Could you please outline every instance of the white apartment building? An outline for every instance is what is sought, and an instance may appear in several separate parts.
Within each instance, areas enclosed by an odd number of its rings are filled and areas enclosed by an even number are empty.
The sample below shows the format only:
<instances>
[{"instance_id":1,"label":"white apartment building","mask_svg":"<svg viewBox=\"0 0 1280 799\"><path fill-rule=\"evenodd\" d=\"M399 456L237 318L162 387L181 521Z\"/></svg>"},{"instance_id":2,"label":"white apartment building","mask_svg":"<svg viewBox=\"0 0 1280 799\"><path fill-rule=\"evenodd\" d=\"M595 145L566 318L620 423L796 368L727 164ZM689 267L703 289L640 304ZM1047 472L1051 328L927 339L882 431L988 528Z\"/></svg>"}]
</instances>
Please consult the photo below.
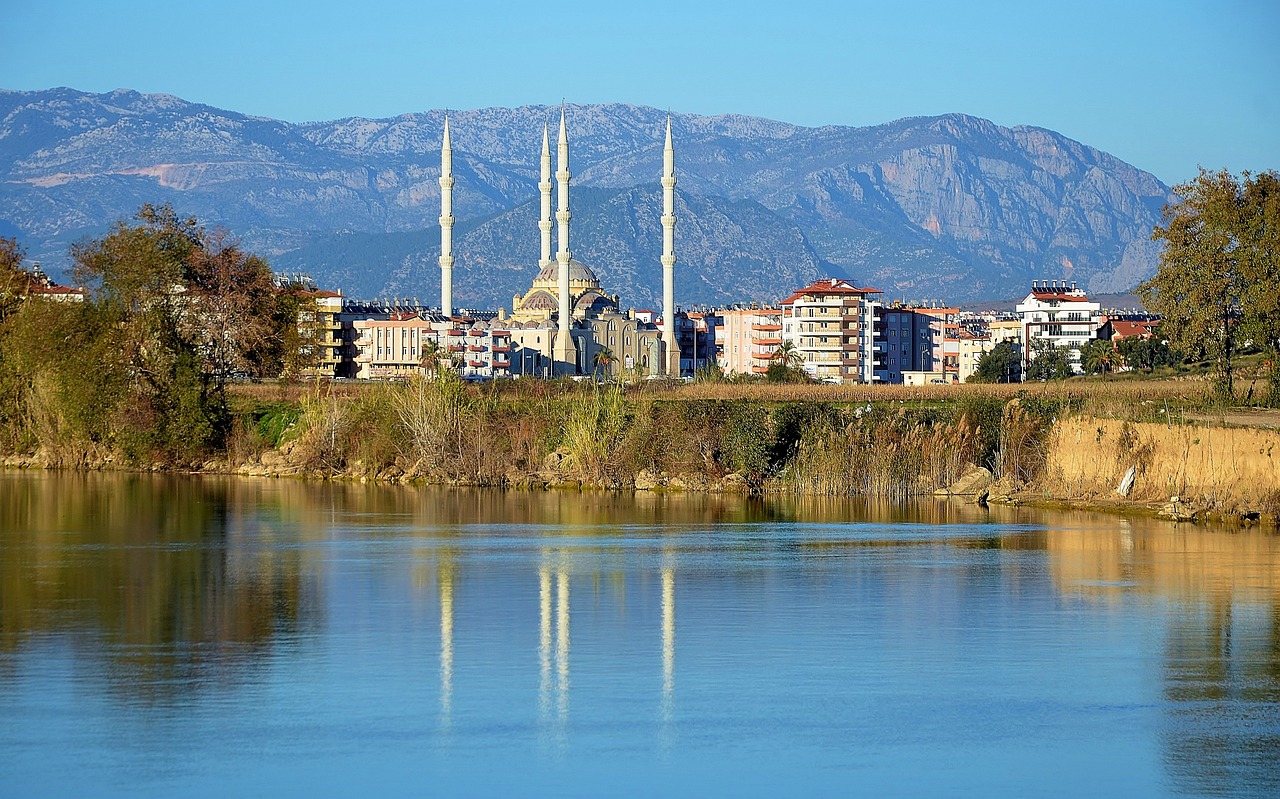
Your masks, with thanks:
<instances>
[{"instance_id":1,"label":"white apartment building","mask_svg":"<svg viewBox=\"0 0 1280 799\"><path fill-rule=\"evenodd\" d=\"M424 365L430 367L432 361L448 362L464 377L486 378L510 376L511 371L511 331L504 329L491 328L483 322L467 323L457 318L449 319L437 316L402 313L387 319L355 320L357 377L363 379L403 379L422 372Z\"/></svg>"},{"instance_id":2,"label":"white apartment building","mask_svg":"<svg viewBox=\"0 0 1280 799\"><path fill-rule=\"evenodd\" d=\"M1077 374L1083 372L1080 362L1080 347L1095 337L1100 323L1101 304L1089 301L1085 293L1073 282L1055 281L1033 281L1031 293L1015 308L1021 319L1024 369L1034 357L1035 349L1041 342L1067 348L1072 368Z\"/></svg>"},{"instance_id":3,"label":"white apartment building","mask_svg":"<svg viewBox=\"0 0 1280 799\"><path fill-rule=\"evenodd\" d=\"M857 287L840 279L824 279L800 289L781 303L781 338L793 344L801 359L801 365L811 377L827 382L842 383L871 383L877 381L877 371L882 371L883 343L877 335L878 312L881 306L874 298L882 292L876 289Z\"/></svg>"}]
</instances>

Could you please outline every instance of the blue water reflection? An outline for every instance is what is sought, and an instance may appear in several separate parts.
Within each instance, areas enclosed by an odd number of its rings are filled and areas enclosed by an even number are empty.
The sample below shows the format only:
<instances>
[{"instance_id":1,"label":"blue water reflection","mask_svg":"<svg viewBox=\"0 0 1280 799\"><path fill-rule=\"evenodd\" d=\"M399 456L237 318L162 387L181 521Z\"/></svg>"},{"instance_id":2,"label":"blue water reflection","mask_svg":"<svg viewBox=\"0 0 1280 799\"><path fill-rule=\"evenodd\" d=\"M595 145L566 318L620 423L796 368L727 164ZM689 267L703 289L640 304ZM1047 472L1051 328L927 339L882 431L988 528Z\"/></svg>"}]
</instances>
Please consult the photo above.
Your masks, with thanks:
<instances>
[{"instance_id":1,"label":"blue water reflection","mask_svg":"<svg viewBox=\"0 0 1280 799\"><path fill-rule=\"evenodd\" d=\"M714 497L549 494L112 476L2 475L0 490L0 794L17 796L330 795L389 792L434 795L1039 795L1273 795L1280 790L1280 540L1258 531L1219 531L1140 520L926 503L910 507Z\"/></svg>"}]
</instances>

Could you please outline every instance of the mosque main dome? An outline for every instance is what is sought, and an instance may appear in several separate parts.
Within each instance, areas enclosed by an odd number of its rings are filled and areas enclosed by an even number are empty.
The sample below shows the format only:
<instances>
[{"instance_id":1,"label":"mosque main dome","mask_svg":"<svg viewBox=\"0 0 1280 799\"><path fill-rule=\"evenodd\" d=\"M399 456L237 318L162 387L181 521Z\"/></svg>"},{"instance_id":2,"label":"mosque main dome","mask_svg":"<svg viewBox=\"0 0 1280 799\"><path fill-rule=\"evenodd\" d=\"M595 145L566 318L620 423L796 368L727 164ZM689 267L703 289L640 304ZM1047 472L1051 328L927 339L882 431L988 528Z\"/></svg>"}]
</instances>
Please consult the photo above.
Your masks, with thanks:
<instances>
[{"instance_id":1,"label":"mosque main dome","mask_svg":"<svg viewBox=\"0 0 1280 799\"><path fill-rule=\"evenodd\" d=\"M601 288L601 283L594 271L576 259L570 259L569 275L571 284L579 284L584 288L592 288L597 289ZM534 286L539 288L541 283L553 286L558 285L559 273L559 264L553 261L539 271L534 280Z\"/></svg>"}]
</instances>

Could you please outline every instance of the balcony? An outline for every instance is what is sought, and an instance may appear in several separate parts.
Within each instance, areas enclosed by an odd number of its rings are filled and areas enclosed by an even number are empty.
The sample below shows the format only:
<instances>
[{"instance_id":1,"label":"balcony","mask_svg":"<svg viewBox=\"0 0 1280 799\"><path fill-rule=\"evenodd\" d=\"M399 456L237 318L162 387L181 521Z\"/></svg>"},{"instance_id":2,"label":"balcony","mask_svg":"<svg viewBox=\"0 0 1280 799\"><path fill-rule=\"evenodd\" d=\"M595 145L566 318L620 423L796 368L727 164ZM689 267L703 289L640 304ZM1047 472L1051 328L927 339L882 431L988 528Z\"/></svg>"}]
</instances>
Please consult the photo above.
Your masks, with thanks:
<instances>
[{"instance_id":1,"label":"balcony","mask_svg":"<svg viewBox=\"0 0 1280 799\"><path fill-rule=\"evenodd\" d=\"M759 338L752 338L751 343L758 346L780 346L783 340L779 337L773 338L774 337L763 337Z\"/></svg>"},{"instance_id":2,"label":"balcony","mask_svg":"<svg viewBox=\"0 0 1280 799\"><path fill-rule=\"evenodd\" d=\"M482 337L486 334L481 330L472 330L467 334L474 337Z\"/></svg>"},{"instance_id":3,"label":"balcony","mask_svg":"<svg viewBox=\"0 0 1280 799\"><path fill-rule=\"evenodd\" d=\"M467 363L473 368L482 368L486 365L484 361L478 360L471 360Z\"/></svg>"},{"instance_id":4,"label":"balcony","mask_svg":"<svg viewBox=\"0 0 1280 799\"><path fill-rule=\"evenodd\" d=\"M782 327L781 324L758 323L760 324L752 324L751 328L753 331L772 332L781 331Z\"/></svg>"},{"instance_id":5,"label":"balcony","mask_svg":"<svg viewBox=\"0 0 1280 799\"><path fill-rule=\"evenodd\" d=\"M466 351L466 346L462 344L450 344L447 348L449 352L458 353Z\"/></svg>"},{"instance_id":6,"label":"balcony","mask_svg":"<svg viewBox=\"0 0 1280 799\"><path fill-rule=\"evenodd\" d=\"M487 349L482 345L472 344L467 347L468 351L475 353L483 352Z\"/></svg>"},{"instance_id":7,"label":"balcony","mask_svg":"<svg viewBox=\"0 0 1280 799\"><path fill-rule=\"evenodd\" d=\"M464 331L460 329L450 329L445 333L449 336L454 337L459 337L464 335Z\"/></svg>"},{"instance_id":8,"label":"balcony","mask_svg":"<svg viewBox=\"0 0 1280 799\"><path fill-rule=\"evenodd\" d=\"M494 368L499 369L509 369L511 364L509 360L495 360L492 364Z\"/></svg>"},{"instance_id":9,"label":"balcony","mask_svg":"<svg viewBox=\"0 0 1280 799\"><path fill-rule=\"evenodd\" d=\"M763 366L753 365L752 370L753 374L766 374L768 371L768 366Z\"/></svg>"},{"instance_id":10,"label":"balcony","mask_svg":"<svg viewBox=\"0 0 1280 799\"><path fill-rule=\"evenodd\" d=\"M508 353L512 350L509 344L504 344L502 345L496 345L492 347L492 353Z\"/></svg>"}]
</instances>

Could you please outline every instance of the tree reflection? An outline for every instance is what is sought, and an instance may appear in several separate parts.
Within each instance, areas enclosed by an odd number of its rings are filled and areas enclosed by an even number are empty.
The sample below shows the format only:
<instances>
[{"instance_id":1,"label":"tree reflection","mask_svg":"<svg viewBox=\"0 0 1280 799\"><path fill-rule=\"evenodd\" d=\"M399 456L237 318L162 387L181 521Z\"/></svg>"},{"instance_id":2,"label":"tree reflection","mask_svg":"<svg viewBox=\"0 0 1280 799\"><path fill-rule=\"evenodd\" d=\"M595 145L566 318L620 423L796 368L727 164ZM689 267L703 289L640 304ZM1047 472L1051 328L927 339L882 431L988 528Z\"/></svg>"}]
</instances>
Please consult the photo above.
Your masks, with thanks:
<instances>
[{"instance_id":1,"label":"tree reflection","mask_svg":"<svg viewBox=\"0 0 1280 799\"><path fill-rule=\"evenodd\" d=\"M1048 539L1054 578L1061 592L1093 601L1121 604L1136 594L1151 595L1169 603L1162 670L1164 706L1170 721L1161 734L1166 768L1179 790L1197 794L1280 795L1280 714L1280 538L1255 529L1231 531L1139 520L1108 526L1055 531Z\"/></svg>"},{"instance_id":2,"label":"tree reflection","mask_svg":"<svg viewBox=\"0 0 1280 799\"><path fill-rule=\"evenodd\" d=\"M167 701L212 682L242 680L276 638L297 632L308 607L297 550L272 546L273 509L261 507L253 491L231 481L209 481L169 477L101 475L52 475L4 480L5 501L0 504L0 533L5 556L0 559L0 650L14 653L28 642L52 635L71 636L82 658L110 658L110 668L97 669L125 699L137 701Z\"/></svg>"}]
</instances>

